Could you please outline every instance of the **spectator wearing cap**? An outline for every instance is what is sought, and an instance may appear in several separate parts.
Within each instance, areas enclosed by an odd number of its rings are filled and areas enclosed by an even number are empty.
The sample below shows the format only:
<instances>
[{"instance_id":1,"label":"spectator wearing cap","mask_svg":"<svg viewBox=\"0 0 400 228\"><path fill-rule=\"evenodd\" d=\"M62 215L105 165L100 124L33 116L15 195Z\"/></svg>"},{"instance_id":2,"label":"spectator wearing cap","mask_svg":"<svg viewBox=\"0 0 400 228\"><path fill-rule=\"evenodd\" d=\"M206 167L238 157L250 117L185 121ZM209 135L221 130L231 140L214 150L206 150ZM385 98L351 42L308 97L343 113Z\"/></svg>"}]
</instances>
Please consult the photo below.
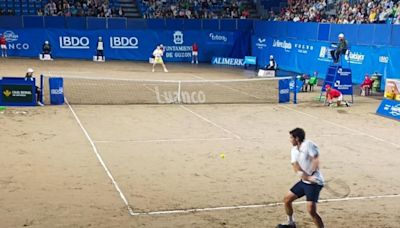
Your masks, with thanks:
<instances>
[{"instance_id":1,"label":"spectator wearing cap","mask_svg":"<svg viewBox=\"0 0 400 228\"><path fill-rule=\"evenodd\" d=\"M2 55L2 57L7 57L7 44L6 46L7 42L5 36L2 34L0 34L0 43Z\"/></svg>"},{"instance_id":2,"label":"spectator wearing cap","mask_svg":"<svg viewBox=\"0 0 400 228\"><path fill-rule=\"evenodd\" d=\"M334 62L334 63L338 63L340 56L340 55L344 54L342 55L346 54L348 47L348 43L346 39L345 38L343 33L339 34L338 37L339 41L336 48L337 49L331 50L331 56Z\"/></svg>"},{"instance_id":3,"label":"spectator wearing cap","mask_svg":"<svg viewBox=\"0 0 400 228\"><path fill-rule=\"evenodd\" d=\"M36 94L36 99L37 105L43 106L43 105L40 101L41 95L41 91L39 87L37 86L35 86ZM26 73L25 78L25 80L32 80L33 82L33 76L34 70L31 68L29 68Z\"/></svg>"},{"instance_id":4,"label":"spectator wearing cap","mask_svg":"<svg viewBox=\"0 0 400 228\"><path fill-rule=\"evenodd\" d=\"M348 102L343 100L343 96L341 92L340 91L333 88L328 84L325 86L326 92L326 98L325 103L327 102L328 106L330 106L335 98L336 100L338 108L340 106L343 101L347 107L349 107L349 103Z\"/></svg>"},{"instance_id":5,"label":"spectator wearing cap","mask_svg":"<svg viewBox=\"0 0 400 228\"><path fill-rule=\"evenodd\" d=\"M367 75L366 73L365 78L361 85L360 84L361 94L362 96L369 95L370 89L371 89L373 84L373 79L372 81L368 74Z\"/></svg>"}]
</instances>

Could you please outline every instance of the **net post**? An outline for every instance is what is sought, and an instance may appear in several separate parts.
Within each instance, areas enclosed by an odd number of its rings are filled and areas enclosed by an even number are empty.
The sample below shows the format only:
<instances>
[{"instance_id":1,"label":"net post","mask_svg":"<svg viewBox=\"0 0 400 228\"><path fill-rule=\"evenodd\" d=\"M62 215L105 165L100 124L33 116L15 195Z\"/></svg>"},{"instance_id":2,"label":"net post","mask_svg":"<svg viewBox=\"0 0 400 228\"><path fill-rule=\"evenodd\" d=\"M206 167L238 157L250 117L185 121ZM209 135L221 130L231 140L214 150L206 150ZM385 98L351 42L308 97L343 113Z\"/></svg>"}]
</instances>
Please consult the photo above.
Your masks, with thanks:
<instances>
[{"instance_id":1,"label":"net post","mask_svg":"<svg viewBox=\"0 0 400 228\"><path fill-rule=\"evenodd\" d=\"M294 95L293 99L293 103L296 104L297 104L297 76L294 76L294 84L293 95Z\"/></svg>"},{"instance_id":2,"label":"net post","mask_svg":"<svg viewBox=\"0 0 400 228\"><path fill-rule=\"evenodd\" d=\"M40 76L40 101L43 105L44 103L44 91L43 93L44 89L43 91L44 87L44 77L42 73Z\"/></svg>"},{"instance_id":3,"label":"net post","mask_svg":"<svg viewBox=\"0 0 400 228\"><path fill-rule=\"evenodd\" d=\"M179 81L178 84L178 90L177 97L178 95L177 100L180 105L181 101L181 81Z\"/></svg>"}]
</instances>

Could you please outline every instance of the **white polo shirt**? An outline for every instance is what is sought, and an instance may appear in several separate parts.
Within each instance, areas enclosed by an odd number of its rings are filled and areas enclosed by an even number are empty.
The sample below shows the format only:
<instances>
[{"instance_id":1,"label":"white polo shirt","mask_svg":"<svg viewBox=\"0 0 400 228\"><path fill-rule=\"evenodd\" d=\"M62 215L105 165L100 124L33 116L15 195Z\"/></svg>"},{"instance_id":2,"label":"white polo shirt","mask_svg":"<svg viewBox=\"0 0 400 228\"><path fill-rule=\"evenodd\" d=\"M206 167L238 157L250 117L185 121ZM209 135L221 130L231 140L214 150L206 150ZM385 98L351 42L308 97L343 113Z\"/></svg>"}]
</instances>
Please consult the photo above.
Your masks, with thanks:
<instances>
[{"instance_id":1,"label":"white polo shirt","mask_svg":"<svg viewBox=\"0 0 400 228\"><path fill-rule=\"evenodd\" d=\"M294 146L291 150L291 163L298 162L299 165L304 172L308 175L312 175L316 178L317 182L317 184L322 185L324 185L324 179L319 169L317 170L313 173L312 166L312 158L318 155L319 155L319 148L312 141L308 140L304 140L304 141L301 145L299 150L297 146ZM303 180L303 182L310 184L310 182Z\"/></svg>"}]
</instances>

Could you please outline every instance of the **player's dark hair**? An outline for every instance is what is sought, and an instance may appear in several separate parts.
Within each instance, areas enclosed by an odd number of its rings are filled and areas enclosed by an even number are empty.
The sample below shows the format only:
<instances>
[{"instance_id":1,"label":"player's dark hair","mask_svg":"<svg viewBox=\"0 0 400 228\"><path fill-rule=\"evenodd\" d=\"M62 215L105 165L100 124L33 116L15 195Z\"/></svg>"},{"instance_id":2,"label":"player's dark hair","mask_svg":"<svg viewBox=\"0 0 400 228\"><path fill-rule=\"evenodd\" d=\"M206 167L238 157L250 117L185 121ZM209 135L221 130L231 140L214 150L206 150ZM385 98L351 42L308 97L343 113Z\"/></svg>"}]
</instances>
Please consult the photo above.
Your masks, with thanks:
<instances>
[{"instance_id":1,"label":"player's dark hair","mask_svg":"<svg viewBox=\"0 0 400 228\"><path fill-rule=\"evenodd\" d=\"M292 135L295 138L299 138L297 139L301 142L303 142L305 138L305 131L301 128L296 128L294 129L289 132L291 136Z\"/></svg>"}]
</instances>

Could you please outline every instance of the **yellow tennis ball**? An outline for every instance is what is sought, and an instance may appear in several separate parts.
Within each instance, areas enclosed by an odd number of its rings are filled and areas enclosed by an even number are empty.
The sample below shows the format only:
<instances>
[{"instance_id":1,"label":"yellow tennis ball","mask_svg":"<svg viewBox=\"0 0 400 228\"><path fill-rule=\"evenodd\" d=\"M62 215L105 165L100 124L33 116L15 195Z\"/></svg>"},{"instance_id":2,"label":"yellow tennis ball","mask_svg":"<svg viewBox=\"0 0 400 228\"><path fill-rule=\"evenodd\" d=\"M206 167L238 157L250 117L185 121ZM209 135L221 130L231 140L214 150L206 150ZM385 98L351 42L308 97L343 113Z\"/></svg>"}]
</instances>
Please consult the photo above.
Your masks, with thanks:
<instances>
[{"instance_id":1,"label":"yellow tennis ball","mask_svg":"<svg viewBox=\"0 0 400 228\"><path fill-rule=\"evenodd\" d=\"M223 153L220 154L221 159L224 159L225 158L225 154Z\"/></svg>"}]
</instances>

